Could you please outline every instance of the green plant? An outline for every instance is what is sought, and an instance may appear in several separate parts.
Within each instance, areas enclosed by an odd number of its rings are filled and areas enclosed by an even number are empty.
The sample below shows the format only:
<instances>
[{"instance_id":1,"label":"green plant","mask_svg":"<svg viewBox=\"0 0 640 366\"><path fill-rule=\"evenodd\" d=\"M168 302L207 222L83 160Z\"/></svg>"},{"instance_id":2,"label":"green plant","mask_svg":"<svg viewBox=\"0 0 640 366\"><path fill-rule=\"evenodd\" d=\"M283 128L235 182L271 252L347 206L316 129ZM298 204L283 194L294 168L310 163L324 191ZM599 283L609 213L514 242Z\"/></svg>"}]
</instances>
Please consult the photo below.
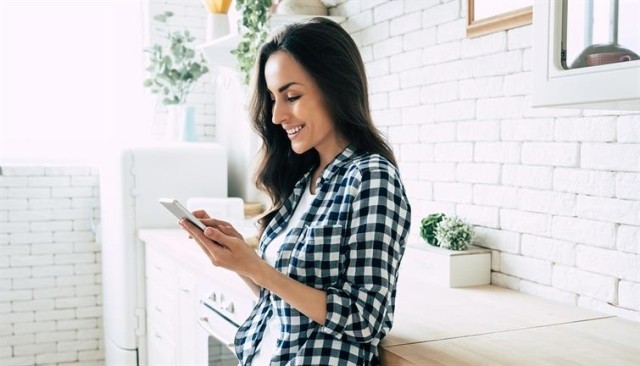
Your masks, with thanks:
<instances>
[{"instance_id":1,"label":"green plant","mask_svg":"<svg viewBox=\"0 0 640 366\"><path fill-rule=\"evenodd\" d=\"M438 242L435 233L437 227L439 223L446 216L441 213L435 213L429 215L421 220L420 236L427 241L427 243L434 246L438 246Z\"/></svg>"},{"instance_id":2,"label":"green plant","mask_svg":"<svg viewBox=\"0 0 640 366\"><path fill-rule=\"evenodd\" d=\"M473 228L468 224L459 218L457 217L447 217L445 216L437 226L435 233L436 239L440 247L453 250L466 250L471 241L473 233Z\"/></svg>"},{"instance_id":3,"label":"green plant","mask_svg":"<svg viewBox=\"0 0 640 366\"><path fill-rule=\"evenodd\" d=\"M269 33L267 25L269 16L269 12L272 2L271 0L236 0L236 8L241 15L241 22L239 31L241 39L237 47L231 52L237 56L239 68L245 84L249 83L251 75L259 47L266 41Z\"/></svg>"},{"instance_id":4,"label":"green plant","mask_svg":"<svg viewBox=\"0 0 640 366\"><path fill-rule=\"evenodd\" d=\"M202 53L197 55L190 45L195 39L188 30L178 31L171 31L167 20L174 14L168 11L153 17L154 20L165 25L168 41L168 45L155 44L145 50L150 56L150 65L145 69L150 73L150 77L144 81L144 86L150 88L152 93L163 95L163 104L168 105L184 103L191 87L200 77L209 71Z\"/></svg>"}]
</instances>

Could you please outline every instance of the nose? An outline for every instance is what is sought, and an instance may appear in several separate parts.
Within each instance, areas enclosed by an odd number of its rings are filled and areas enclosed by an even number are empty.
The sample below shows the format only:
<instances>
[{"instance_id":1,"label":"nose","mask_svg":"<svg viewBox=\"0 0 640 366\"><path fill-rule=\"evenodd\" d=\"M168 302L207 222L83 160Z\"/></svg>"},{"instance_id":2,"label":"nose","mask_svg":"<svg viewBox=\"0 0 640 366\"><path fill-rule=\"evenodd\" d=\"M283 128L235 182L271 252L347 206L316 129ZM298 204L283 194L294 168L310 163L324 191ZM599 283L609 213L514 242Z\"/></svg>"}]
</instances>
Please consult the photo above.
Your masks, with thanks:
<instances>
[{"instance_id":1,"label":"nose","mask_svg":"<svg viewBox=\"0 0 640 366\"><path fill-rule=\"evenodd\" d=\"M272 106L272 123L276 124L280 124L287 119L287 114L286 105L284 105L276 100L274 100Z\"/></svg>"}]
</instances>

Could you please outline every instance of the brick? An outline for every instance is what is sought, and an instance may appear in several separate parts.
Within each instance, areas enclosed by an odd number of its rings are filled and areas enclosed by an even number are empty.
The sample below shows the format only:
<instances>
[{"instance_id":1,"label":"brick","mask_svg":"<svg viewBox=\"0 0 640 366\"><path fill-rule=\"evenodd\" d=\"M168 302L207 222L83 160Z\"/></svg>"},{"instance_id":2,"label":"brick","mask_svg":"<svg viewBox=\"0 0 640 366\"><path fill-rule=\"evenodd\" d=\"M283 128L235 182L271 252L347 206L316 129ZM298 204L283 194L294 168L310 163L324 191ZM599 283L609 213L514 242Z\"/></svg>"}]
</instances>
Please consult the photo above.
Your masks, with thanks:
<instances>
[{"instance_id":1,"label":"brick","mask_svg":"<svg viewBox=\"0 0 640 366\"><path fill-rule=\"evenodd\" d=\"M634 254L619 252L615 250L605 249L582 245L578 245L576 252L576 267L592 272L599 273L613 277L636 282L640 282L640 271L637 270L640 268L640 256Z\"/></svg>"},{"instance_id":2,"label":"brick","mask_svg":"<svg viewBox=\"0 0 640 366\"><path fill-rule=\"evenodd\" d=\"M587 244L605 248L615 248L615 224L577 218L558 216L554 216L552 220L552 237L573 242Z\"/></svg>"},{"instance_id":3,"label":"brick","mask_svg":"<svg viewBox=\"0 0 640 366\"><path fill-rule=\"evenodd\" d=\"M522 96L531 94L532 90L532 77L531 72L522 72L518 73L512 74L505 76L504 91L504 96L517 96L522 95Z\"/></svg>"},{"instance_id":4,"label":"brick","mask_svg":"<svg viewBox=\"0 0 640 366\"><path fill-rule=\"evenodd\" d=\"M407 51L400 54L397 54L390 57L390 72L395 73L418 68L422 66L422 50L416 50L414 51ZM388 73L388 67L387 70Z\"/></svg>"},{"instance_id":5,"label":"brick","mask_svg":"<svg viewBox=\"0 0 640 366\"><path fill-rule=\"evenodd\" d=\"M474 157L474 161L479 162L513 163L520 163L520 149L521 145L520 143L506 142L479 142L475 144Z\"/></svg>"},{"instance_id":6,"label":"brick","mask_svg":"<svg viewBox=\"0 0 640 366\"><path fill-rule=\"evenodd\" d=\"M453 80L461 80L471 78L473 75L473 64L472 60L458 60L449 62L441 63L434 66L432 77L435 82L441 82Z\"/></svg>"},{"instance_id":7,"label":"brick","mask_svg":"<svg viewBox=\"0 0 640 366\"><path fill-rule=\"evenodd\" d=\"M500 228L512 231L548 236L551 231L551 215L508 209L500 209Z\"/></svg>"},{"instance_id":8,"label":"brick","mask_svg":"<svg viewBox=\"0 0 640 366\"><path fill-rule=\"evenodd\" d=\"M4 199L0 202L1 203L1 207L3 210L7 210L26 209L28 206L28 200L26 199Z\"/></svg>"},{"instance_id":9,"label":"brick","mask_svg":"<svg viewBox=\"0 0 640 366\"><path fill-rule=\"evenodd\" d=\"M51 277L52 278L21 278L13 279L12 284L12 289L18 290L25 289L35 289L51 287L55 285L55 279Z\"/></svg>"},{"instance_id":10,"label":"brick","mask_svg":"<svg viewBox=\"0 0 640 366\"><path fill-rule=\"evenodd\" d=\"M553 120L541 118L539 119L525 119L505 120L501 121L501 139L504 141L553 141Z\"/></svg>"},{"instance_id":11,"label":"brick","mask_svg":"<svg viewBox=\"0 0 640 366\"><path fill-rule=\"evenodd\" d=\"M533 235L524 234L521 239L521 252L523 256L537 258L546 260L550 262L573 266L575 265L576 249L576 245L570 242Z\"/></svg>"},{"instance_id":12,"label":"brick","mask_svg":"<svg viewBox=\"0 0 640 366\"><path fill-rule=\"evenodd\" d=\"M551 284L552 272L553 267L551 262L539 259L531 258L505 253L501 253L500 258L501 268L501 272L509 275L543 284Z\"/></svg>"},{"instance_id":13,"label":"brick","mask_svg":"<svg viewBox=\"0 0 640 366\"><path fill-rule=\"evenodd\" d=\"M15 328L14 332L17 335L23 334L42 333L50 332L55 330L55 321L51 321L47 322L28 322L20 323L20 326ZM34 346L34 344L31 344L27 346Z\"/></svg>"},{"instance_id":14,"label":"brick","mask_svg":"<svg viewBox=\"0 0 640 366\"><path fill-rule=\"evenodd\" d=\"M74 253L70 254L55 254L55 264L66 264L87 263L91 263L95 262L95 254L91 253Z\"/></svg>"},{"instance_id":15,"label":"brick","mask_svg":"<svg viewBox=\"0 0 640 366\"><path fill-rule=\"evenodd\" d=\"M380 76L389 74L389 58L383 58L383 59L370 62L365 65L366 71L367 77L368 75L369 88L371 91L371 84L374 78Z\"/></svg>"},{"instance_id":16,"label":"brick","mask_svg":"<svg viewBox=\"0 0 640 366\"><path fill-rule=\"evenodd\" d=\"M99 185L99 177L94 175L95 176L79 176L73 175L75 176L71 176L71 186L75 187L84 186L89 186L93 187Z\"/></svg>"},{"instance_id":17,"label":"brick","mask_svg":"<svg viewBox=\"0 0 640 366\"><path fill-rule=\"evenodd\" d=\"M56 286L61 286L82 285L87 285L95 283L95 275L91 274L87 274L83 275L74 274L69 276L59 276L55 278Z\"/></svg>"},{"instance_id":18,"label":"brick","mask_svg":"<svg viewBox=\"0 0 640 366\"><path fill-rule=\"evenodd\" d=\"M501 75L510 74L522 71L522 51L518 50L513 51L503 52L484 56L480 56L474 59L472 73L473 77L480 77Z\"/></svg>"},{"instance_id":19,"label":"brick","mask_svg":"<svg viewBox=\"0 0 640 366\"><path fill-rule=\"evenodd\" d=\"M426 163L420 163L419 170L419 176L420 180L432 181L447 182L452 182L456 180L456 164L448 162L428 162Z\"/></svg>"},{"instance_id":20,"label":"brick","mask_svg":"<svg viewBox=\"0 0 640 366\"><path fill-rule=\"evenodd\" d=\"M27 278L31 277L31 268L27 267L8 268L4 267L0 269L0 278L4 279L21 278Z\"/></svg>"},{"instance_id":21,"label":"brick","mask_svg":"<svg viewBox=\"0 0 640 366\"><path fill-rule=\"evenodd\" d=\"M47 362L53 363L57 363L71 361L77 361L77 352L72 351L70 352L60 352L48 353L40 354L36 356L36 363L39 364Z\"/></svg>"},{"instance_id":22,"label":"brick","mask_svg":"<svg viewBox=\"0 0 640 366\"><path fill-rule=\"evenodd\" d=\"M502 252L515 253L519 253L520 241L520 235L519 233L503 230L499 230L481 227L475 227L474 229L475 233L472 240L473 244L483 247L498 250Z\"/></svg>"},{"instance_id":23,"label":"brick","mask_svg":"<svg viewBox=\"0 0 640 366\"><path fill-rule=\"evenodd\" d=\"M459 99L458 98L458 81L451 81L453 82L448 82L428 85L421 88L421 97L420 99L422 103L437 103L455 100Z\"/></svg>"},{"instance_id":24,"label":"brick","mask_svg":"<svg viewBox=\"0 0 640 366\"><path fill-rule=\"evenodd\" d=\"M403 89L425 85L433 82L434 72L435 66L431 66L429 67L423 67L404 71L400 73L400 87Z\"/></svg>"},{"instance_id":25,"label":"brick","mask_svg":"<svg viewBox=\"0 0 640 366\"><path fill-rule=\"evenodd\" d=\"M519 190L518 208L524 211L528 211L567 216L574 216L577 209L577 200L576 195L572 194L549 191L544 191L524 188Z\"/></svg>"},{"instance_id":26,"label":"brick","mask_svg":"<svg viewBox=\"0 0 640 366\"><path fill-rule=\"evenodd\" d=\"M80 340L78 341L67 341L59 342L57 347L58 352L72 351L85 350L94 350L98 348L98 340Z\"/></svg>"},{"instance_id":27,"label":"brick","mask_svg":"<svg viewBox=\"0 0 640 366\"><path fill-rule=\"evenodd\" d=\"M434 155L435 161L442 162L471 162L473 154L473 147L472 143L453 143L439 143L435 144Z\"/></svg>"},{"instance_id":28,"label":"brick","mask_svg":"<svg viewBox=\"0 0 640 366\"><path fill-rule=\"evenodd\" d=\"M362 35L362 46L366 46L378 42L382 41L389 38L389 22L382 22L384 23L377 24L370 27L364 28L361 33Z\"/></svg>"},{"instance_id":29,"label":"brick","mask_svg":"<svg viewBox=\"0 0 640 366\"><path fill-rule=\"evenodd\" d=\"M456 177L459 182L475 183L496 184L500 182L500 164L467 163L460 163L457 167Z\"/></svg>"},{"instance_id":30,"label":"brick","mask_svg":"<svg viewBox=\"0 0 640 366\"><path fill-rule=\"evenodd\" d=\"M73 226L73 221L49 221L41 222L35 221L37 222L30 222L29 227L29 231L34 232L44 232L63 231L67 231L72 230Z\"/></svg>"},{"instance_id":31,"label":"brick","mask_svg":"<svg viewBox=\"0 0 640 366\"><path fill-rule=\"evenodd\" d=\"M494 141L499 140L499 123L496 121L473 121L471 122L459 122L457 125L457 137L458 141Z\"/></svg>"},{"instance_id":32,"label":"brick","mask_svg":"<svg viewBox=\"0 0 640 366\"><path fill-rule=\"evenodd\" d=\"M636 225L640 226L640 201L623 200L610 198L587 196L579 195L577 201L576 213L578 217L625 224Z\"/></svg>"},{"instance_id":33,"label":"brick","mask_svg":"<svg viewBox=\"0 0 640 366\"><path fill-rule=\"evenodd\" d=\"M640 285L639 283L624 281L620 281L618 289L618 301L620 306L626 308L637 311L640 311Z\"/></svg>"},{"instance_id":34,"label":"brick","mask_svg":"<svg viewBox=\"0 0 640 366\"><path fill-rule=\"evenodd\" d=\"M431 8L439 4L439 1L434 1L414 0L404 0L405 5L404 6L404 12L406 13L410 13L417 12L420 10Z\"/></svg>"},{"instance_id":35,"label":"brick","mask_svg":"<svg viewBox=\"0 0 640 366\"><path fill-rule=\"evenodd\" d=\"M373 44L373 53L375 59L379 59L390 56L398 54L402 52L402 47L401 36L396 36L396 37L383 40L377 42Z\"/></svg>"},{"instance_id":36,"label":"brick","mask_svg":"<svg viewBox=\"0 0 640 366\"><path fill-rule=\"evenodd\" d=\"M373 61L373 48L371 45L367 46L362 46L360 45L359 47L362 59L365 63Z\"/></svg>"},{"instance_id":37,"label":"brick","mask_svg":"<svg viewBox=\"0 0 640 366\"><path fill-rule=\"evenodd\" d=\"M500 207L511 208L517 207L518 190L515 188L496 185L488 185L476 184L473 188L473 203L475 204Z\"/></svg>"},{"instance_id":38,"label":"brick","mask_svg":"<svg viewBox=\"0 0 640 366\"><path fill-rule=\"evenodd\" d=\"M41 299L37 300L17 301L12 301L12 312L29 311L53 310L55 306L54 301L47 299Z\"/></svg>"},{"instance_id":39,"label":"brick","mask_svg":"<svg viewBox=\"0 0 640 366\"><path fill-rule=\"evenodd\" d=\"M29 222L31 226L34 222L43 222L41 221L51 222L56 218L52 209L43 209L41 210L11 210L9 213L9 221L14 222Z\"/></svg>"},{"instance_id":40,"label":"brick","mask_svg":"<svg viewBox=\"0 0 640 366\"><path fill-rule=\"evenodd\" d=\"M524 187L542 189L551 189L553 177L553 168L548 167L524 165L504 164L502 170L502 184L512 186Z\"/></svg>"},{"instance_id":41,"label":"brick","mask_svg":"<svg viewBox=\"0 0 640 366\"><path fill-rule=\"evenodd\" d=\"M47 299L61 297L68 297L75 296L76 292L73 286L67 287L60 287L40 289L35 289L33 292L33 298L38 299Z\"/></svg>"},{"instance_id":42,"label":"brick","mask_svg":"<svg viewBox=\"0 0 640 366\"><path fill-rule=\"evenodd\" d=\"M510 96L512 97L490 98L479 99L477 103L477 118L480 120L492 120L501 119L518 118L522 117L522 107L524 98L520 96Z\"/></svg>"},{"instance_id":43,"label":"brick","mask_svg":"<svg viewBox=\"0 0 640 366\"><path fill-rule=\"evenodd\" d=\"M616 129L617 133L617 141L624 143L636 143L640 142L640 115L628 115L626 116L619 116L617 119L617 124Z\"/></svg>"},{"instance_id":44,"label":"brick","mask_svg":"<svg viewBox=\"0 0 640 366\"><path fill-rule=\"evenodd\" d=\"M390 21L390 35L394 36L407 33L412 31L421 29L422 25L422 13L416 12L395 18Z\"/></svg>"},{"instance_id":45,"label":"brick","mask_svg":"<svg viewBox=\"0 0 640 366\"><path fill-rule=\"evenodd\" d=\"M621 225L618 228L616 244L617 249L623 252L631 253L640 254L640 227Z\"/></svg>"},{"instance_id":46,"label":"brick","mask_svg":"<svg viewBox=\"0 0 640 366\"><path fill-rule=\"evenodd\" d=\"M369 84L369 88L372 93L377 93L398 90L400 85L400 80L398 75L394 74L392 75L386 75L378 77L374 77L370 79Z\"/></svg>"},{"instance_id":47,"label":"brick","mask_svg":"<svg viewBox=\"0 0 640 366\"><path fill-rule=\"evenodd\" d=\"M509 29L507 32L507 46L509 50L527 48L531 48L532 44L532 25L527 25L521 27Z\"/></svg>"},{"instance_id":48,"label":"brick","mask_svg":"<svg viewBox=\"0 0 640 366\"><path fill-rule=\"evenodd\" d=\"M466 19L460 19L458 20L438 25L437 28L437 43L444 43L454 41L458 45L460 45L460 41L466 38Z\"/></svg>"},{"instance_id":49,"label":"brick","mask_svg":"<svg viewBox=\"0 0 640 366\"><path fill-rule=\"evenodd\" d=\"M617 173L615 179L615 190L617 198L625 199L640 200L640 174L628 173Z\"/></svg>"},{"instance_id":50,"label":"brick","mask_svg":"<svg viewBox=\"0 0 640 366\"><path fill-rule=\"evenodd\" d=\"M56 323L56 329L59 331L57 332L66 334L68 330L73 330L74 332L77 330L83 330L96 328L97 324L98 324L96 319L70 319L68 320L61 320ZM79 339L79 337L70 337L66 340L74 340Z\"/></svg>"},{"instance_id":51,"label":"brick","mask_svg":"<svg viewBox=\"0 0 640 366\"><path fill-rule=\"evenodd\" d=\"M498 97L504 96L504 76L495 76L493 77L489 77L468 79L460 80L459 90L460 100L481 98Z\"/></svg>"},{"instance_id":52,"label":"brick","mask_svg":"<svg viewBox=\"0 0 640 366\"><path fill-rule=\"evenodd\" d=\"M399 161L398 164L400 173L404 180L405 179L418 179L419 169L419 165L418 163L410 162Z\"/></svg>"},{"instance_id":53,"label":"brick","mask_svg":"<svg viewBox=\"0 0 640 366\"><path fill-rule=\"evenodd\" d=\"M455 1L450 2L439 5L429 8L429 10L423 12L423 19L422 23L425 28L432 26L449 22L455 20L459 17L459 4Z\"/></svg>"},{"instance_id":54,"label":"brick","mask_svg":"<svg viewBox=\"0 0 640 366\"><path fill-rule=\"evenodd\" d=\"M604 117L576 118L556 118L554 126L554 135L556 141L570 141L593 142L608 142L615 141L616 137L616 121L615 117L609 116Z\"/></svg>"},{"instance_id":55,"label":"brick","mask_svg":"<svg viewBox=\"0 0 640 366\"><path fill-rule=\"evenodd\" d=\"M331 15L338 16L347 17L361 12L361 6L363 2L359 1L344 1L346 2L341 2L334 7L330 8Z\"/></svg>"},{"instance_id":56,"label":"brick","mask_svg":"<svg viewBox=\"0 0 640 366\"><path fill-rule=\"evenodd\" d=\"M534 142L526 142L522 144L522 163L534 165L542 165L561 166L574 167L578 165L579 157L579 145L576 143L556 143Z\"/></svg>"},{"instance_id":57,"label":"brick","mask_svg":"<svg viewBox=\"0 0 640 366\"><path fill-rule=\"evenodd\" d=\"M38 321L56 320L71 319L75 319L75 309L66 309L62 310L56 310L40 311L35 313L35 319ZM56 333L48 334L56 340L67 339L75 339L75 332L70 332L74 334L68 336L70 337L68 338L63 335L61 339L56 339ZM37 343L43 343L36 338ZM37 337L41 336L38 333Z\"/></svg>"},{"instance_id":58,"label":"brick","mask_svg":"<svg viewBox=\"0 0 640 366\"><path fill-rule=\"evenodd\" d=\"M92 214L86 209L55 209L54 214L58 220L65 220L72 219L70 220L82 219L86 219L87 216Z\"/></svg>"},{"instance_id":59,"label":"brick","mask_svg":"<svg viewBox=\"0 0 640 366\"><path fill-rule=\"evenodd\" d=\"M76 286L76 293L78 296L91 295L98 295L102 293L101 285L97 284L89 284L87 285L80 285Z\"/></svg>"},{"instance_id":60,"label":"brick","mask_svg":"<svg viewBox=\"0 0 640 366\"><path fill-rule=\"evenodd\" d=\"M396 1L389 1L377 6L373 9L374 13L374 23L378 23L394 18L398 17L403 14L404 8L404 2Z\"/></svg>"},{"instance_id":61,"label":"brick","mask_svg":"<svg viewBox=\"0 0 640 366\"><path fill-rule=\"evenodd\" d=\"M441 142L456 141L456 123L437 123L435 124L427 124L420 127L420 136L419 140L423 142Z\"/></svg>"},{"instance_id":62,"label":"brick","mask_svg":"<svg viewBox=\"0 0 640 366\"><path fill-rule=\"evenodd\" d=\"M33 187L62 187L70 185L71 181L70 177L66 176L61 177L55 176L44 176L46 177L28 176L28 186Z\"/></svg>"},{"instance_id":63,"label":"brick","mask_svg":"<svg viewBox=\"0 0 640 366\"><path fill-rule=\"evenodd\" d=\"M560 168L555 168L553 178L553 190L558 191L569 192L596 196L611 197L614 195L614 173L580 169Z\"/></svg>"},{"instance_id":64,"label":"brick","mask_svg":"<svg viewBox=\"0 0 640 366\"><path fill-rule=\"evenodd\" d=\"M556 264L553 268L553 276L552 283L554 287L609 302L614 302L616 297L617 280L612 277L610 277Z\"/></svg>"},{"instance_id":65,"label":"brick","mask_svg":"<svg viewBox=\"0 0 640 366\"><path fill-rule=\"evenodd\" d=\"M640 171L640 144L614 144L592 143L582 143L580 152L581 162L580 166L583 168L588 168L604 170L625 171Z\"/></svg>"},{"instance_id":66,"label":"brick","mask_svg":"<svg viewBox=\"0 0 640 366\"><path fill-rule=\"evenodd\" d=\"M373 25L373 10L368 10L363 12L355 14L349 14L347 21L343 24L343 28L349 32L349 33L353 33L367 28Z\"/></svg>"},{"instance_id":67,"label":"brick","mask_svg":"<svg viewBox=\"0 0 640 366\"><path fill-rule=\"evenodd\" d=\"M95 296L85 296L81 297L69 297L57 298L54 304L56 309L72 308L91 307L96 306L96 301Z\"/></svg>"},{"instance_id":68,"label":"brick","mask_svg":"<svg viewBox=\"0 0 640 366\"><path fill-rule=\"evenodd\" d=\"M29 187L17 187L13 188L7 188L7 198L19 199L22 198L51 198L51 188Z\"/></svg>"},{"instance_id":69,"label":"brick","mask_svg":"<svg viewBox=\"0 0 640 366\"><path fill-rule=\"evenodd\" d=\"M25 223L3 222L0 226L0 233L12 233L10 234L18 233L22 233L27 232L29 227L27 223Z\"/></svg>"},{"instance_id":70,"label":"brick","mask_svg":"<svg viewBox=\"0 0 640 366\"><path fill-rule=\"evenodd\" d=\"M414 31L403 35L402 42L404 52L405 51L420 50L426 47L436 44L437 31L435 27Z\"/></svg>"},{"instance_id":71,"label":"brick","mask_svg":"<svg viewBox=\"0 0 640 366\"><path fill-rule=\"evenodd\" d=\"M52 191L52 197L57 198L67 198L88 197L93 197L93 187L53 187L51 193Z\"/></svg>"},{"instance_id":72,"label":"brick","mask_svg":"<svg viewBox=\"0 0 640 366\"><path fill-rule=\"evenodd\" d=\"M499 212L497 207L479 206L463 204L458 204L456 207L456 215L474 225L479 225L484 227L499 228Z\"/></svg>"},{"instance_id":73,"label":"brick","mask_svg":"<svg viewBox=\"0 0 640 366\"><path fill-rule=\"evenodd\" d=\"M455 60L460 59L460 46L459 42L453 42L448 43L430 46L424 49L422 59L423 64L426 65L437 64L449 62Z\"/></svg>"},{"instance_id":74,"label":"brick","mask_svg":"<svg viewBox=\"0 0 640 366\"><path fill-rule=\"evenodd\" d=\"M63 209L71 207L71 199L67 198L55 198L53 199L29 199L29 208L33 210L48 209L48 208L55 209Z\"/></svg>"},{"instance_id":75,"label":"brick","mask_svg":"<svg viewBox=\"0 0 640 366\"><path fill-rule=\"evenodd\" d=\"M414 144L401 144L401 152L402 160L407 162L420 161L432 161L434 156L432 144L425 144L418 143Z\"/></svg>"},{"instance_id":76,"label":"brick","mask_svg":"<svg viewBox=\"0 0 640 366\"><path fill-rule=\"evenodd\" d=\"M26 244L47 243L51 243L53 240L53 236L51 232L42 232L32 233L28 232L22 233L17 233L13 232L11 238L11 244Z\"/></svg>"},{"instance_id":77,"label":"brick","mask_svg":"<svg viewBox=\"0 0 640 366\"><path fill-rule=\"evenodd\" d=\"M431 200L433 199L432 184L428 182L411 180L404 180L404 185L408 196L414 198L418 199Z\"/></svg>"},{"instance_id":78,"label":"brick","mask_svg":"<svg viewBox=\"0 0 640 366\"><path fill-rule=\"evenodd\" d=\"M79 360L84 362L92 360L100 360L104 359L104 350L100 349L102 350L92 351L82 351L78 352L78 354Z\"/></svg>"},{"instance_id":79,"label":"brick","mask_svg":"<svg viewBox=\"0 0 640 366\"><path fill-rule=\"evenodd\" d=\"M40 266L53 264L53 255L48 254L46 255L15 255L11 257L11 267Z\"/></svg>"},{"instance_id":80,"label":"brick","mask_svg":"<svg viewBox=\"0 0 640 366\"><path fill-rule=\"evenodd\" d=\"M415 106L419 104L420 96L420 89L416 87L414 88L401 90L397 91L393 91L389 93L389 107L394 108L411 106Z\"/></svg>"},{"instance_id":81,"label":"brick","mask_svg":"<svg viewBox=\"0 0 640 366\"><path fill-rule=\"evenodd\" d=\"M410 107L406 107L401 109L402 119L402 124L408 125L409 124L420 124L433 123L435 114L435 109L433 105L420 105L422 106Z\"/></svg>"},{"instance_id":82,"label":"brick","mask_svg":"<svg viewBox=\"0 0 640 366\"><path fill-rule=\"evenodd\" d=\"M6 177L13 177L32 176L36 176L40 175L41 176L45 174L45 168L37 166L8 166L4 165L6 166L2 166L2 175Z\"/></svg>"},{"instance_id":83,"label":"brick","mask_svg":"<svg viewBox=\"0 0 640 366\"><path fill-rule=\"evenodd\" d=\"M388 109L384 110L376 110L372 111L372 116L375 126L396 126L402 124L401 114L400 109Z\"/></svg>"},{"instance_id":84,"label":"brick","mask_svg":"<svg viewBox=\"0 0 640 366\"><path fill-rule=\"evenodd\" d=\"M417 208L418 212L424 212L425 216L429 213L443 213L449 215L455 214L455 203L449 202L429 201L421 200L417 200L418 204L416 208ZM420 220L415 221L420 223Z\"/></svg>"},{"instance_id":85,"label":"brick","mask_svg":"<svg viewBox=\"0 0 640 366\"><path fill-rule=\"evenodd\" d=\"M396 143L414 143L418 142L419 136L419 126L415 125L403 125L401 126L393 126L389 127L389 135L390 139Z\"/></svg>"},{"instance_id":86,"label":"brick","mask_svg":"<svg viewBox=\"0 0 640 366\"><path fill-rule=\"evenodd\" d=\"M496 32L482 37L466 38L462 40L461 49L463 58L470 58L484 55L497 53L506 51L507 46L506 39L506 32Z\"/></svg>"},{"instance_id":87,"label":"brick","mask_svg":"<svg viewBox=\"0 0 640 366\"><path fill-rule=\"evenodd\" d=\"M551 287L524 280L521 280L519 286L519 291L525 293L548 299L565 303L573 305L576 305L577 301L577 295L573 293L564 291Z\"/></svg>"},{"instance_id":88,"label":"brick","mask_svg":"<svg viewBox=\"0 0 640 366\"><path fill-rule=\"evenodd\" d=\"M20 290L14 289L10 289L3 288L0 292L0 302L6 302L18 300L28 300L33 298L33 291L30 289ZM6 281L9 282L11 281Z\"/></svg>"},{"instance_id":89,"label":"brick","mask_svg":"<svg viewBox=\"0 0 640 366\"><path fill-rule=\"evenodd\" d=\"M465 203L471 203L472 195L472 185L464 183L438 183L433 183L434 199L438 201L454 202Z\"/></svg>"},{"instance_id":90,"label":"brick","mask_svg":"<svg viewBox=\"0 0 640 366\"><path fill-rule=\"evenodd\" d=\"M454 102L441 103L436 105L435 110L435 121L446 121L467 120L475 118L476 109L474 101L452 101Z\"/></svg>"},{"instance_id":91,"label":"brick","mask_svg":"<svg viewBox=\"0 0 640 366\"><path fill-rule=\"evenodd\" d=\"M102 307L100 306L94 306L92 307L80 307L76 309L76 312L77 318L81 319L86 318L99 318L102 314Z\"/></svg>"}]
</instances>

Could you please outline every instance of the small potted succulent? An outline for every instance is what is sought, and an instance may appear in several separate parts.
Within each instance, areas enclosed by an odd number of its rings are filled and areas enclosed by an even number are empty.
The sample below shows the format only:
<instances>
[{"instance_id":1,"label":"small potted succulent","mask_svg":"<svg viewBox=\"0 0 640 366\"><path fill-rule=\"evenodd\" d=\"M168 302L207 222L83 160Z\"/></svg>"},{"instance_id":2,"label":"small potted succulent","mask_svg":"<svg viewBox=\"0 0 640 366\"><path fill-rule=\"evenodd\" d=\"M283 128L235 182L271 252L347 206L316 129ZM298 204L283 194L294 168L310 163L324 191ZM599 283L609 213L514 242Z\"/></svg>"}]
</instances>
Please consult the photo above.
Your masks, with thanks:
<instances>
[{"instance_id":1,"label":"small potted succulent","mask_svg":"<svg viewBox=\"0 0 640 366\"><path fill-rule=\"evenodd\" d=\"M459 251L466 250L471 242L473 235L473 230L472 226L456 216L447 216L442 213L435 213L429 215L422 219L421 223L420 234L423 239L430 245L452 250Z\"/></svg>"}]
</instances>

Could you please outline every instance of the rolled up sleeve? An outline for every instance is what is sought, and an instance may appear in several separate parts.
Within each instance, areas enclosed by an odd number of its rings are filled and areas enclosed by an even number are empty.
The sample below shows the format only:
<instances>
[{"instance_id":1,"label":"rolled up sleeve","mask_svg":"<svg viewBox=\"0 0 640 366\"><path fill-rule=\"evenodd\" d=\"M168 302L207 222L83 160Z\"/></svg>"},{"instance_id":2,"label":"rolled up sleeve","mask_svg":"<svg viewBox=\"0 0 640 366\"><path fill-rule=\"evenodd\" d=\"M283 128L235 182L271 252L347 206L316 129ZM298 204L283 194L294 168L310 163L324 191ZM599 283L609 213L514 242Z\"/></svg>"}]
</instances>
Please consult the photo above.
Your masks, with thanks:
<instances>
[{"instance_id":1,"label":"rolled up sleeve","mask_svg":"<svg viewBox=\"0 0 640 366\"><path fill-rule=\"evenodd\" d=\"M397 272L404 250L404 241L409 230L410 216L410 208L400 180L395 170L385 169L371 169L360 172L359 179L354 180L352 186L353 198L348 226L345 231L347 238L343 252L344 256L344 276L338 284L327 289L327 315L322 330L339 338L345 338L353 342L378 344L387 314L393 311L392 294L396 284Z\"/></svg>"}]
</instances>

